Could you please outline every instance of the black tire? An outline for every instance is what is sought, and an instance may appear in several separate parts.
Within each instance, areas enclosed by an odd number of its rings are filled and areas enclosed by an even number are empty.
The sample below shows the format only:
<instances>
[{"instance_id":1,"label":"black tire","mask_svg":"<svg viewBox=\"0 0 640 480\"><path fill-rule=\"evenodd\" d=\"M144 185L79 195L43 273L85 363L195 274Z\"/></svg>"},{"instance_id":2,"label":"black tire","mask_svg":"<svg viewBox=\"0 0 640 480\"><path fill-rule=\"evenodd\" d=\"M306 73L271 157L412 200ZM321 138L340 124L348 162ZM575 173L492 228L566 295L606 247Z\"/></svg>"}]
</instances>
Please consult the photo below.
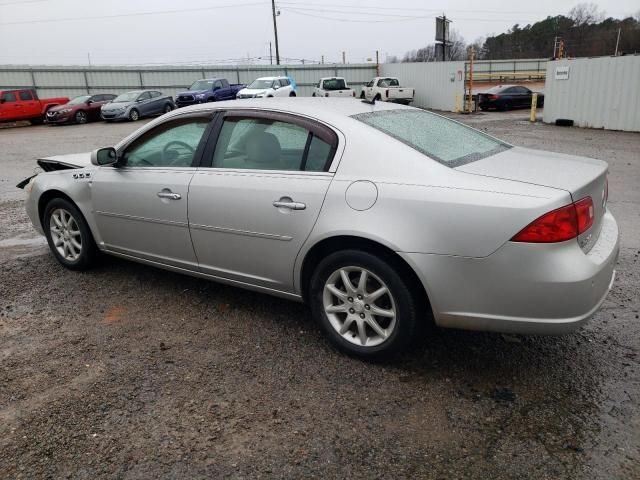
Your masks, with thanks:
<instances>
[{"instance_id":1,"label":"black tire","mask_svg":"<svg viewBox=\"0 0 640 480\"><path fill-rule=\"evenodd\" d=\"M172 105L168 103L164 106L163 113L164 114L171 112L173 109Z\"/></svg>"},{"instance_id":2,"label":"black tire","mask_svg":"<svg viewBox=\"0 0 640 480\"><path fill-rule=\"evenodd\" d=\"M330 254L319 263L310 280L308 298L312 314L331 343L340 350L350 355L370 359L386 357L407 348L415 338L419 323L418 296L413 280L407 277L391 258L384 258L361 250L344 250ZM374 276L369 276L370 281L375 282L374 275L388 288L390 305L395 305L395 326L382 342L372 346L360 345L352 342L357 341L356 334L349 331L344 335L351 335L354 340L350 341L337 331L325 311L325 284L335 272L346 267L364 268ZM351 297L355 308L362 307L354 304L358 300ZM368 305L364 305L370 312L374 312ZM349 298L343 304L349 307ZM353 309L349 309L350 314L355 315ZM343 318L349 316L346 311ZM357 317L352 323L357 323ZM357 331L357 325L352 327ZM382 328L388 329L390 325Z\"/></svg>"},{"instance_id":3,"label":"black tire","mask_svg":"<svg viewBox=\"0 0 640 480\"><path fill-rule=\"evenodd\" d=\"M316 97L316 95L314 91L312 94L312 97Z\"/></svg>"},{"instance_id":4,"label":"black tire","mask_svg":"<svg viewBox=\"0 0 640 480\"><path fill-rule=\"evenodd\" d=\"M98 250L90 230L82 214L76 206L71 202L63 198L54 198L46 205L43 216L43 227L48 244L51 251L58 262L65 267L72 270L85 270L94 265L98 255ZM81 246L79 255L76 259L72 260L65 258L58 250L54 242L51 229L52 215L61 210L66 211L72 218L79 231L80 241Z\"/></svg>"},{"instance_id":5,"label":"black tire","mask_svg":"<svg viewBox=\"0 0 640 480\"><path fill-rule=\"evenodd\" d=\"M290 91L289 97L296 97L296 93L292 91L291 93Z\"/></svg>"},{"instance_id":6,"label":"black tire","mask_svg":"<svg viewBox=\"0 0 640 480\"><path fill-rule=\"evenodd\" d=\"M379 94L377 94L374 99L376 101L381 101L381 95Z\"/></svg>"},{"instance_id":7,"label":"black tire","mask_svg":"<svg viewBox=\"0 0 640 480\"><path fill-rule=\"evenodd\" d=\"M74 120L76 124L85 124L88 122L88 118L87 113L82 110L78 110L80 111L77 111L74 117Z\"/></svg>"},{"instance_id":8,"label":"black tire","mask_svg":"<svg viewBox=\"0 0 640 480\"><path fill-rule=\"evenodd\" d=\"M29 123L32 125L42 125L44 122L44 117L37 117L39 118L34 118L29 120Z\"/></svg>"},{"instance_id":9,"label":"black tire","mask_svg":"<svg viewBox=\"0 0 640 480\"><path fill-rule=\"evenodd\" d=\"M140 117L139 111L136 109L134 108L130 110L129 116L129 120L132 121L137 121Z\"/></svg>"},{"instance_id":10,"label":"black tire","mask_svg":"<svg viewBox=\"0 0 640 480\"><path fill-rule=\"evenodd\" d=\"M512 108L512 106L510 102L505 102L503 106L503 110L506 111L511 110Z\"/></svg>"}]
</instances>

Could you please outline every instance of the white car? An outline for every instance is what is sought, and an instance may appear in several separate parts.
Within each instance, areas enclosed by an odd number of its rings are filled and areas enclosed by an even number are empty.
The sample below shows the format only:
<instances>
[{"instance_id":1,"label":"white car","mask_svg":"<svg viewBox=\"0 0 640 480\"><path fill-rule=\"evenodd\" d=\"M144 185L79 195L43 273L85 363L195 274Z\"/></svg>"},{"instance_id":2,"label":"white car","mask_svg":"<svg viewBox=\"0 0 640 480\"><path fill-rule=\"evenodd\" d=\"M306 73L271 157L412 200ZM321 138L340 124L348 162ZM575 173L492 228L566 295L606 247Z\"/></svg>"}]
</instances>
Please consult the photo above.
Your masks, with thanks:
<instances>
[{"instance_id":1,"label":"white car","mask_svg":"<svg viewBox=\"0 0 640 480\"><path fill-rule=\"evenodd\" d=\"M346 80L342 77L327 77L325 78L321 78L315 88L312 94L313 97L355 97L356 95L355 91L348 86Z\"/></svg>"},{"instance_id":2,"label":"white car","mask_svg":"<svg viewBox=\"0 0 640 480\"><path fill-rule=\"evenodd\" d=\"M296 97L296 91L295 84L289 77L284 76L280 77L263 77L255 80L245 88L239 91L236 97L238 99L273 97Z\"/></svg>"},{"instance_id":3,"label":"white car","mask_svg":"<svg viewBox=\"0 0 640 480\"><path fill-rule=\"evenodd\" d=\"M415 94L414 88L401 86L398 78L392 77L374 77L363 89L361 93L361 98L368 100L392 102L407 105L413 101Z\"/></svg>"}]
</instances>

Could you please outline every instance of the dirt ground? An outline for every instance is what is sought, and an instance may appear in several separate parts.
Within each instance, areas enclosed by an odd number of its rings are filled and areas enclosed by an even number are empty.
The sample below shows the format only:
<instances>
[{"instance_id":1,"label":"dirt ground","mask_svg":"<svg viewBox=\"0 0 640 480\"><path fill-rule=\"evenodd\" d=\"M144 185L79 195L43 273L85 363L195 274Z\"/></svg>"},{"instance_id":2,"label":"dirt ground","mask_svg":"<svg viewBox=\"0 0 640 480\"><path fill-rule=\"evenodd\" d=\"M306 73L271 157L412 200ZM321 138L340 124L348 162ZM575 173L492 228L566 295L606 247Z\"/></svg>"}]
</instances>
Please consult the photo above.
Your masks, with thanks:
<instances>
[{"instance_id":1,"label":"dirt ground","mask_svg":"<svg viewBox=\"0 0 640 480\"><path fill-rule=\"evenodd\" d=\"M610 206L620 225L623 238L617 279L605 304L584 329L563 337L524 337L442 330L431 332L418 348L389 363L365 363L336 353L321 336L303 305L114 259L106 259L101 266L85 274L65 270L55 262L30 226L14 184L31 173L38 156L78 152L113 143L142 124L19 127L0 130L0 478L308 478L549 479L640 479L640 134L528 124L526 111L470 115L456 117L514 144L602 158L610 162Z\"/></svg>"}]
</instances>

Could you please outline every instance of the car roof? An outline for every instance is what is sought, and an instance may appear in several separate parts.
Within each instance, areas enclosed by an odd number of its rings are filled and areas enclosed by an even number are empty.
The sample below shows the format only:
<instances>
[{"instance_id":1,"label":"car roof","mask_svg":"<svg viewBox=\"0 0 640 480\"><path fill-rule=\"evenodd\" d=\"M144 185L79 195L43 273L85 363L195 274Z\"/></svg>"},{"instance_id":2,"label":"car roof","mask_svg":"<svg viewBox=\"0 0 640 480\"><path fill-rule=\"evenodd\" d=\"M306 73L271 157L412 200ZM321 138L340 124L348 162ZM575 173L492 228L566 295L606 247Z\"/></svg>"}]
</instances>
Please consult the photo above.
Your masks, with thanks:
<instances>
[{"instance_id":1,"label":"car roof","mask_svg":"<svg viewBox=\"0 0 640 480\"><path fill-rule=\"evenodd\" d=\"M284 76L269 76L267 77L260 77L255 79L258 80L268 80L285 79L289 77Z\"/></svg>"},{"instance_id":2,"label":"car roof","mask_svg":"<svg viewBox=\"0 0 640 480\"><path fill-rule=\"evenodd\" d=\"M400 109L418 110L412 107L386 102L377 102L373 105L353 98L337 98L289 97L277 97L268 99L250 99L234 100L194 105L175 110L175 114L201 112L217 110L237 110L241 109L274 111L295 114L319 120L338 127L343 123L353 121L349 117L357 114Z\"/></svg>"}]
</instances>

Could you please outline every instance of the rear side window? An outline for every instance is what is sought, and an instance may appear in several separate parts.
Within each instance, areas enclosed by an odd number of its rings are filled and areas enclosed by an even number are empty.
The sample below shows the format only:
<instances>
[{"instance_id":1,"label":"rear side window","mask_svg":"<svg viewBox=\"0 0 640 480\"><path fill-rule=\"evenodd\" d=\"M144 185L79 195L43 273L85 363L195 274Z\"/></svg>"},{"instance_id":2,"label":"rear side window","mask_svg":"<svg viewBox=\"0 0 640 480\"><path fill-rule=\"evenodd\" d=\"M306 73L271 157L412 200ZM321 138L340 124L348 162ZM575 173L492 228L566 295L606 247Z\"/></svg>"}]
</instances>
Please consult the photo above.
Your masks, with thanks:
<instances>
[{"instance_id":1,"label":"rear side window","mask_svg":"<svg viewBox=\"0 0 640 480\"><path fill-rule=\"evenodd\" d=\"M290 83L288 79L284 78L285 79L280 79L280 85L283 87L289 86Z\"/></svg>"},{"instance_id":2,"label":"rear side window","mask_svg":"<svg viewBox=\"0 0 640 480\"><path fill-rule=\"evenodd\" d=\"M225 119L217 142L212 164L215 168L298 171L325 171L333 157L334 147L303 126L293 123L265 118L230 117Z\"/></svg>"},{"instance_id":3,"label":"rear side window","mask_svg":"<svg viewBox=\"0 0 640 480\"><path fill-rule=\"evenodd\" d=\"M20 100L25 101L33 100L33 97L30 91L20 91L19 94Z\"/></svg>"},{"instance_id":4,"label":"rear side window","mask_svg":"<svg viewBox=\"0 0 640 480\"><path fill-rule=\"evenodd\" d=\"M359 114L352 117L402 142L429 157L445 165L452 167L463 165L511 148L510 146L476 130L445 118L422 110L406 109L390 110Z\"/></svg>"},{"instance_id":5,"label":"rear side window","mask_svg":"<svg viewBox=\"0 0 640 480\"><path fill-rule=\"evenodd\" d=\"M16 100L16 96L14 92L4 92L0 98L2 100L5 102L15 102Z\"/></svg>"},{"instance_id":6,"label":"rear side window","mask_svg":"<svg viewBox=\"0 0 640 480\"><path fill-rule=\"evenodd\" d=\"M332 79L328 79L324 81L324 90L332 91L335 90L343 90L347 88L345 84L345 80L341 78L334 78Z\"/></svg>"}]
</instances>

